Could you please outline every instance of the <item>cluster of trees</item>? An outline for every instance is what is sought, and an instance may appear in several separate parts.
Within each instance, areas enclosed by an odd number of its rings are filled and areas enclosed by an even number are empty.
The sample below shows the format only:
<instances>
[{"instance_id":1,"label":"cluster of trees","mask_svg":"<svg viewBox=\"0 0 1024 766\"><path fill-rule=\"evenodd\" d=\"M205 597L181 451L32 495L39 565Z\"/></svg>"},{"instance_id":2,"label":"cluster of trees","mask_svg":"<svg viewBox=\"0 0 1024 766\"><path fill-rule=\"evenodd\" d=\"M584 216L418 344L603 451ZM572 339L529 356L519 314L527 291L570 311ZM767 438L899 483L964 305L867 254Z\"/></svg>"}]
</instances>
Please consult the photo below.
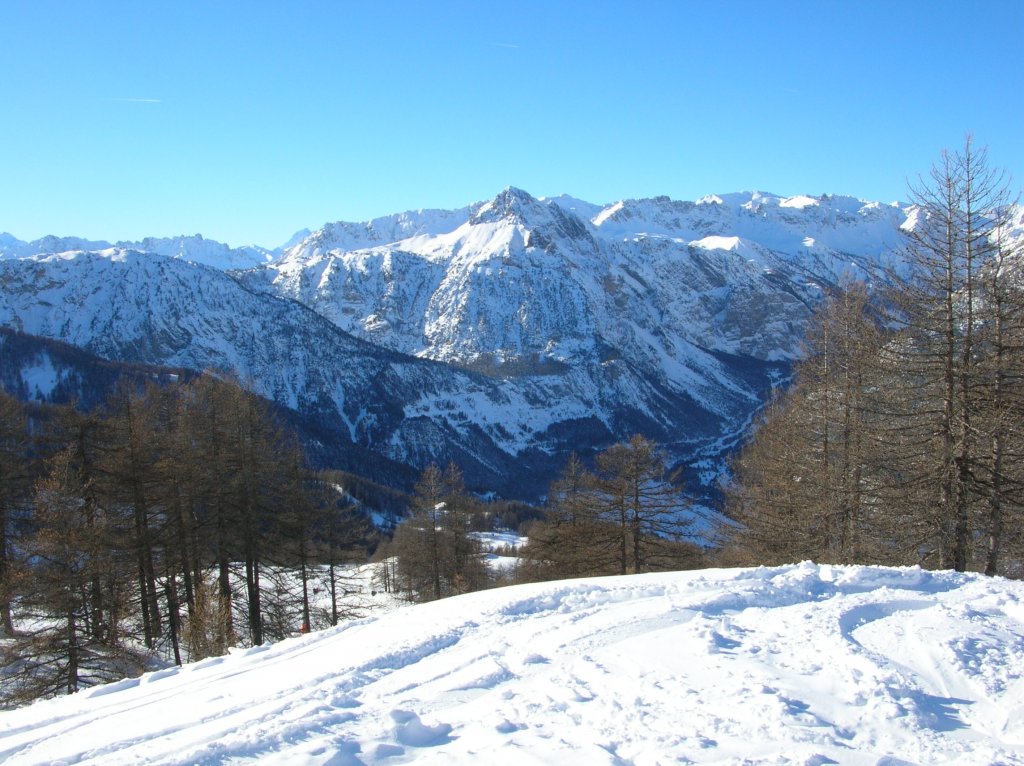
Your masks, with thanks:
<instances>
[{"instance_id":1,"label":"cluster of trees","mask_svg":"<svg viewBox=\"0 0 1024 766\"><path fill-rule=\"evenodd\" d=\"M696 566L703 561L704 551L689 540L694 532L690 503L685 499L676 473L668 469L664 453L651 441L639 435L615 445L596 456L594 470L588 470L576 455L570 457L542 512L482 501L467 494L458 468L450 464L444 471L432 464L422 473L409 506L410 516L396 528L393 540L378 549L378 577L381 587L416 601L428 601L502 584L590 576L636 573ZM501 572L487 566L486 551L475 533L496 527L515 528L511 520L519 518L528 543L511 552L518 564Z\"/></svg>"},{"instance_id":2,"label":"cluster of trees","mask_svg":"<svg viewBox=\"0 0 1024 766\"><path fill-rule=\"evenodd\" d=\"M423 472L415 487L409 507L409 517L396 528L391 542L381 547L381 580L384 588L418 601L429 601L489 587L493 582L481 542L471 533L487 528L484 512L479 502L467 494L461 472L453 463L442 471L436 464L430 464Z\"/></svg>"},{"instance_id":3,"label":"cluster of trees","mask_svg":"<svg viewBox=\"0 0 1024 766\"><path fill-rule=\"evenodd\" d=\"M521 552L520 579L555 579L614 574L636 573L696 566L701 556L700 549L687 540L695 530L689 504L683 496L677 473L668 470L666 459L655 443L636 434L629 441L614 445L597 455L595 471L588 470L577 456L571 456L549 496L547 518L528 527L529 543Z\"/></svg>"},{"instance_id":4,"label":"cluster of trees","mask_svg":"<svg viewBox=\"0 0 1024 766\"><path fill-rule=\"evenodd\" d=\"M989 167L984 153L967 143L962 153L946 154L914 192L916 224L908 233L906 273L886 276L897 287L873 294L862 284L849 284L820 310L809 337L806 359L797 369L794 385L767 407L749 444L736 459L726 509L731 522L723 526L722 551L731 563L777 563L805 558L846 563L916 564L1021 577L1024 571L1024 255L1006 239L1013 212L1003 175Z\"/></svg>"},{"instance_id":5,"label":"cluster of trees","mask_svg":"<svg viewBox=\"0 0 1024 766\"><path fill-rule=\"evenodd\" d=\"M7 704L75 689L137 672L156 653L180 662L222 653L235 644L257 644L292 633L316 620L335 624L340 616L335 567L363 532L332 482L307 470L298 443L275 422L261 401L239 388L204 375L187 384L120 388L103 410L83 412L69 406L29 414L23 404L0 392L0 622L4 700ZM326 615L311 609L310 589L315 575L324 577L332 598Z\"/></svg>"}]
</instances>

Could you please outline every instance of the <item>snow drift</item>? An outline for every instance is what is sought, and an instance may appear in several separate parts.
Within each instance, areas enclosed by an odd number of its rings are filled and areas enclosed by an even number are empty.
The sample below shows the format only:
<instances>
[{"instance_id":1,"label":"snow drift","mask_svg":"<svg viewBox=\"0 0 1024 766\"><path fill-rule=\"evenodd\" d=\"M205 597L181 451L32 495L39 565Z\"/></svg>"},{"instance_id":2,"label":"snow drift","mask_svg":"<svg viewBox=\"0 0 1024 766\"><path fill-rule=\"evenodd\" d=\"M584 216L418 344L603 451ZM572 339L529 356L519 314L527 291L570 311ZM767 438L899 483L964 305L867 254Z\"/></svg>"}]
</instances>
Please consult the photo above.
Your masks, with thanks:
<instances>
[{"instance_id":1,"label":"snow drift","mask_svg":"<svg viewBox=\"0 0 1024 766\"><path fill-rule=\"evenodd\" d=\"M768 569L715 570L557 582L488 591L414 607L178 669L173 668L0 715L0 759L7 764L183 764L260 763L344 766L410 763L463 764L854 764L1024 764L1024 583L915 569L802 565Z\"/></svg>"}]
</instances>

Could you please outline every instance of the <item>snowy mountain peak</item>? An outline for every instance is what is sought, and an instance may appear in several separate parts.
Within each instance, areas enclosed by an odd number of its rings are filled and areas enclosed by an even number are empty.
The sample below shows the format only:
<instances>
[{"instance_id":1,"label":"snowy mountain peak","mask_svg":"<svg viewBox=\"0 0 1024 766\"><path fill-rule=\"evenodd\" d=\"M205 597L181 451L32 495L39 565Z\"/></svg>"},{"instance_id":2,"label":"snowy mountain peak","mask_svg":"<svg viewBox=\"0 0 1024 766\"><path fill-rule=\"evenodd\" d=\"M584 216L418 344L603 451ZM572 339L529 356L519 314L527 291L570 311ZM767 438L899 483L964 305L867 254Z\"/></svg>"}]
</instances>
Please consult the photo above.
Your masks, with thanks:
<instances>
[{"instance_id":1,"label":"snowy mountain peak","mask_svg":"<svg viewBox=\"0 0 1024 766\"><path fill-rule=\"evenodd\" d=\"M283 252L292 248L299 244L306 239L313 233L309 228L304 228L294 233L290 239L278 248L278 251Z\"/></svg>"},{"instance_id":2,"label":"snowy mountain peak","mask_svg":"<svg viewBox=\"0 0 1024 766\"><path fill-rule=\"evenodd\" d=\"M541 200L520 189L508 187L494 199L481 205L467 223L472 227L498 224L516 226L522 234L524 246L550 252L565 248L564 243L573 242L589 251L593 249L591 233L587 225L574 210L585 204L574 200L564 209L558 200Z\"/></svg>"},{"instance_id":3,"label":"snowy mountain peak","mask_svg":"<svg viewBox=\"0 0 1024 766\"><path fill-rule=\"evenodd\" d=\"M221 269L245 269L266 264L273 260L275 254L266 249L254 246L231 248L226 244L206 239L200 233L190 236L181 236L166 238L147 237L138 242L118 242L119 246L188 261Z\"/></svg>"},{"instance_id":4,"label":"snowy mountain peak","mask_svg":"<svg viewBox=\"0 0 1024 766\"><path fill-rule=\"evenodd\" d=\"M514 222L524 222L544 207L541 202L525 191L509 185L493 199L482 204L470 220L470 224L491 223L509 219Z\"/></svg>"},{"instance_id":5,"label":"snowy mountain peak","mask_svg":"<svg viewBox=\"0 0 1024 766\"><path fill-rule=\"evenodd\" d=\"M339 221L326 224L315 232L308 233L293 244L284 248L283 262L323 256L332 251L353 251L380 246L391 245L416 237L435 237L451 233L466 221L471 214L471 207L451 210L424 209L404 212L376 218L362 222Z\"/></svg>"},{"instance_id":6,"label":"snowy mountain peak","mask_svg":"<svg viewBox=\"0 0 1024 766\"><path fill-rule=\"evenodd\" d=\"M98 250L110 247L110 243L103 241L94 241L76 237L60 237L53 235L48 235L31 242L26 242L6 233L0 240L0 259L11 258L21 258L42 253L55 253L73 251Z\"/></svg>"}]
</instances>

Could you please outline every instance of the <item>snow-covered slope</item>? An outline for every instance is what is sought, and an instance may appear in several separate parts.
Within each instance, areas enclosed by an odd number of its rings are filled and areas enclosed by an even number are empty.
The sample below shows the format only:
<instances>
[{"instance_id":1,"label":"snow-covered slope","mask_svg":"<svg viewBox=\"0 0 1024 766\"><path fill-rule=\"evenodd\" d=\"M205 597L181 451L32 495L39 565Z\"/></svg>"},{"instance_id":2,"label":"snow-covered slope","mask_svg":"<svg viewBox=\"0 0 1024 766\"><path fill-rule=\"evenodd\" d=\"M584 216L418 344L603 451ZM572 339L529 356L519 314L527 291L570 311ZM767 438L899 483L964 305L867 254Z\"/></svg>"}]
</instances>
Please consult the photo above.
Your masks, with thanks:
<instances>
[{"instance_id":1,"label":"snow-covered slope","mask_svg":"<svg viewBox=\"0 0 1024 766\"><path fill-rule=\"evenodd\" d=\"M770 569L718 570L557 582L483 592L414 607L178 669L172 668L0 715L0 760L7 764L287 764L346 766L385 764L634 764L641 766L669 763L888 766L955 764L963 765L1024 764L1024 584L974 575L863 567L800 565Z\"/></svg>"},{"instance_id":2,"label":"snow-covered slope","mask_svg":"<svg viewBox=\"0 0 1024 766\"><path fill-rule=\"evenodd\" d=\"M744 193L680 203L664 197L601 206L568 197L540 199L510 187L490 201L457 211L417 211L358 224L332 223L290 248L275 262L240 276L248 287L298 300L350 334L401 352L458 365L503 379L505 388L539 387L543 397L558 396L573 420L590 419L604 435L572 446L585 451L591 444L641 431L667 444L676 460L692 464L734 437L791 360L798 356L805 323L826 289L846 277L863 277L894 259L907 209L834 196L785 198L761 193ZM622 402L629 402L634 413L620 417Z\"/></svg>"},{"instance_id":3,"label":"snow-covered slope","mask_svg":"<svg viewBox=\"0 0 1024 766\"><path fill-rule=\"evenodd\" d=\"M667 369L654 372L612 346L599 351L605 356L591 367L565 364L552 368L546 359L515 377L492 376L401 354L358 340L296 301L247 288L225 272L148 253L115 248L96 252L78 252L0 260L0 323L26 333L67 342L105 358L171 366L228 371L256 392L321 421L324 428L381 455L419 469L431 461L459 463L475 486L532 498L542 493L569 451L605 444L638 431L677 446L676 455L689 454L719 439L748 414L769 382L770 365L726 358L694 348L699 369L666 359Z\"/></svg>"}]
</instances>

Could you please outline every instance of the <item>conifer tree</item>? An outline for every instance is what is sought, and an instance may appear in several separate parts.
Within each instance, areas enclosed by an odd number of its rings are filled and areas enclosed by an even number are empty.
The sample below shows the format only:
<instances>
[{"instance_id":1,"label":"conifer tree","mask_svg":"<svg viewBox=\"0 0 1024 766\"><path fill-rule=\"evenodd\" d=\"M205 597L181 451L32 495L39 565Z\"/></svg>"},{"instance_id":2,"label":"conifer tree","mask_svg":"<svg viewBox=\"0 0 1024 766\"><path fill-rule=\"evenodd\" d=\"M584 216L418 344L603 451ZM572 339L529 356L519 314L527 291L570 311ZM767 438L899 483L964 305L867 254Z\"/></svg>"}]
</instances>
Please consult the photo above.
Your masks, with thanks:
<instances>
[{"instance_id":1,"label":"conifer tree","mask_svg":"<svg viewBox=\"0 0 1024 766\"><path fill-rule=\"evenodd\" d=\"M410 508L411 514L396 530L391 551L397 558L396 573L400 587L418 600L432 600L485 587L490 583L480 544L470 534L471 501L465 492L461 474L453 464L443 471L431 463L423 472L415 488Z\"/></svg>"},{"instance_id":2,"label":"conifer tree","mask_svg":"<svg viewBox=\"0 0 1024 766\"><path fill-rule=\"evenodd\" d=\"M989 167L985 150L976 150L970 137L959 154L944 153L929 175L912 190L917 214L906 251L912 269L901 285L898 320L907 339L901 346L903 367L921 383L920 393L935 402L935 406L901 413L904 418L920 418L935 436L935 445L927 468L938 489L930 537L927 542L938 566L964 571L971 563L983 495L975 473L986 452L977 426L983 403L978 397L984 373L985 348L980 344L983 327L984 272L998 254L998 232L1004 224L1009 200L1004 174Z\"/></svg>"},{"instance_id":3,"label":"conifer tree","mask_svg":"<svg viewBox=\"0 0 1024 766\"><path fill-rule=\"evenodd\" d=\"M19 636L11 653L20 658L6 694L8 703L75 691L87 685L105 682L139 670L138 660L119 641L118 625L126 616L125 602L131 586L125 559L118 555L117 539L122 535L116 516L83 501L86 491L81 482L82 473L72 448L60 452L50 460L48 474L36 484L33 507L34 534L24 541L32 575L23 579L18 600L26 628ZM111 585L103 616L106 621L103 631L96 630L91 587L98 578Z\"/></svg>"}]
</instances>

